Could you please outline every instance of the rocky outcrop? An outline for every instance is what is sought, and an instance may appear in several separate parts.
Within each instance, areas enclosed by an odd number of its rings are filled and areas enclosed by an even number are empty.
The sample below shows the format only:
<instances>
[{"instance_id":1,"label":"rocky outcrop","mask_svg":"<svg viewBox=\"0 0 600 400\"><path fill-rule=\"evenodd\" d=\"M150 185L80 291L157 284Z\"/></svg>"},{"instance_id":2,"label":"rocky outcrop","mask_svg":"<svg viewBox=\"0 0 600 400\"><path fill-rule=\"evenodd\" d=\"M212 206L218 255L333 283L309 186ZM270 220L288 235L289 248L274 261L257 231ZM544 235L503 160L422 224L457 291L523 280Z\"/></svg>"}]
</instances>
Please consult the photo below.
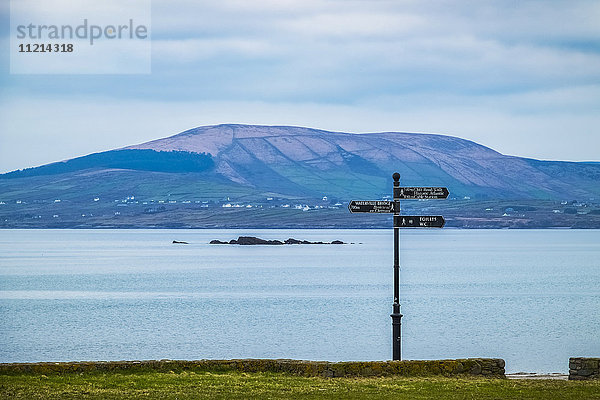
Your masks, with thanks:
<instances>
[{"instance_id":1,"label":"rocky outcrop","mask_svg":"<svg viewBox=\"0 0 600 400\"><path fill-rule=\"evenodd\" d=\"M278 240L267 240L255 237L241 236L237 239L233 239L228 242L218 240L214 240L210 241L210 244L227 244L250 245L283 245L284 243Z\"/></svg>"},{"instance_id":2,"label":"rocky outcrop","mask_svg":"<svg viewBox=\"0 0 600 400\"><path fill-rule=\"evenodd\" d=\"M335 240L331 242L321 242L323 241L313 242L305 240L301 240L290 238L284 241L276 240L267 240L255 237L244 236L240 236L237 240L233 239L228 242L218 240L214 240L210 241L210 244L227 244L250 245L272 245L295 244L346 244L339 240Z\"/></svg>"}]
</instances>

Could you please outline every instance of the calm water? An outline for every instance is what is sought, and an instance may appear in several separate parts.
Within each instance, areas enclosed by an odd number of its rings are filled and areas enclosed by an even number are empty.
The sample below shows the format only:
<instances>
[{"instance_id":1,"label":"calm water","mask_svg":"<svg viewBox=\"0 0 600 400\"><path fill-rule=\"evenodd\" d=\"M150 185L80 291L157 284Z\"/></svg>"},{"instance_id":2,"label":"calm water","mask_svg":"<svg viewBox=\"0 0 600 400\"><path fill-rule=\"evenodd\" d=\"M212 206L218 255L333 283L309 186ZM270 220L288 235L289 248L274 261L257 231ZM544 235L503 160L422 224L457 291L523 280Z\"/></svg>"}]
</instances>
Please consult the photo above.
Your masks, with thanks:
<instances>
[{"instance_id":1,"label":"calm water","mask_svg":"<svg viewBox=\"0 0 600 400\"><path fill-rule=\"evenodd\" d=\"M382 360L391 358L392 236L389 230L0 230L0 362L145 359L258 358L285 358L327 360ZM486 356L505 358L508 372L567 372L569 356L600 356L600 230L568 230L441 230L401 231L401 298L403 317L403 359L430 359ZM342 240L356 244L340 246L222 246L206 244L212 239L228 240L239 235L252 235L270 239ZM189 245L172 245L172 240L189 241Z\"/></svg>"}]
</instances>

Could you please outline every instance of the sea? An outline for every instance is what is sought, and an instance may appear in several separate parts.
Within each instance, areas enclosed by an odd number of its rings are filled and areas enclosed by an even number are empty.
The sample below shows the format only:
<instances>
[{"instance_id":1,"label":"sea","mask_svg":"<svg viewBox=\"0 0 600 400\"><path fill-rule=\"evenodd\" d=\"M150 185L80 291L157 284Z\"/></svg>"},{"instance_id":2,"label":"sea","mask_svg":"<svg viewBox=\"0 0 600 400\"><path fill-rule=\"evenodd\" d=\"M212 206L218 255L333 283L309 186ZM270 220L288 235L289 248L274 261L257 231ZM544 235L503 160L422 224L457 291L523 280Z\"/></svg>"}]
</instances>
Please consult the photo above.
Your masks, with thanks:
<instances>
[{"instance_id":1,"label":"sea","mask_svg":"<svg viewBox=\"0 0 600 400\"><path fill-rule=\"evenodd\" d=\"M391 229L367 230L0 230L0 362L111 360L271 358L340 361L357 360L387 360L391 358L391 317L393 297L393 234ZM406 229L400 233L400 301L402 305L402 359L446 359L480 357L504 358L507 372L567 373L569 356L600 356L600 230L516 230ZM343 245L238 246L208 244L213 239L228 241L242 235L281 240L291 238L314 241L343 240Z\"/></svg>"}]
</instances>

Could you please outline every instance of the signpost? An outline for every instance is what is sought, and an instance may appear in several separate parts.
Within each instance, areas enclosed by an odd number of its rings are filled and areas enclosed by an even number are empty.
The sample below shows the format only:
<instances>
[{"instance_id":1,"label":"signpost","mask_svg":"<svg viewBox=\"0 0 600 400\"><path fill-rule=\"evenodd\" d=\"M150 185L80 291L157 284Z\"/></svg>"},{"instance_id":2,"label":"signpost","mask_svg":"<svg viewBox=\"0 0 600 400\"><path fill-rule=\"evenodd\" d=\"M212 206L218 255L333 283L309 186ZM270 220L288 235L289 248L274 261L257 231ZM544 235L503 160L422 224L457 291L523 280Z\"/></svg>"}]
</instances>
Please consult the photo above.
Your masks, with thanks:
<instances>
[{"instance_id":1,"label":"signpost","mask_svg":"<svg viewBox=\"0 0 600 400\"><path fill-rule=\"evenodd\" d=\"M407 199L405 200L414 199L446 199L449 193L448 189L444 187L394 187L394 199Z\"/></svg>"},{"instance_id":2,"label":"signpost","mask_svg":"<svg viewBox=\"0 0 600 400\"><path fill-rule=\"evenodd\" d=\"M441 216L404 216L398 215L394 217L394 226L398 226L400 228L416 228L420 227L435 228L442 228L445 224L445 219Z\"/></svg>"},{"instance_id":3,"label":"signpost","mask_svg":"<svg viewBox=\"0 0 600 400\"><path fill-rule=\"evenodd\" d=\"M390 213L394 211L394 202L390 201L351 201L348 206L350 213Z\"/></svg>"},{"instance_id":4,"label":"signpost","mask_svg":"<svg viewBox=\"0 0 600 400\"><path fill-rule=\"evenodd\" d=\"M404 216L400 215L400 200L446 199L449 193L448 189L444 187L400 187L399 180L401 175L397 172L393 174L393 201L351 201L348 206L350 213L393 213L394 231L394 294L393 311L391 315L392 321L392 360L401 360L401 321L402 315L400 311L399 294L399 228L442 228L445 224L445 219L441 216Z\"/></svg>"}]
</instances>

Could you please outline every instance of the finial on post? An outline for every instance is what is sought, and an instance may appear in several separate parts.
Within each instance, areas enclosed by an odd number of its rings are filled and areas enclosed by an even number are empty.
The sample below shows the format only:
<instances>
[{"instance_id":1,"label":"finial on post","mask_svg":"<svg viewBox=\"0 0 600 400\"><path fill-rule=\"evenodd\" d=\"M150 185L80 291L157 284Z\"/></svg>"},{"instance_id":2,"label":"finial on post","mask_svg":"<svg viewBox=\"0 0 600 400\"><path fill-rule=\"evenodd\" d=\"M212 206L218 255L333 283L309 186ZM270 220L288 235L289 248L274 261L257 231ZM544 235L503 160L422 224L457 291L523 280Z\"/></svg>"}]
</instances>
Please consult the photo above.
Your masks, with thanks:
<instances>
[{"instance_id":1,"label":"finial on post","mask_svg":"<svg viewBox=\"0 0 600 400\"><path fill-rule=\"evenodd\" d=\"M394 178L392 179L396 182L398 182L400 178L400 174L397 172L395 172L392 177Z\"/></svg>"}]
</instances>

